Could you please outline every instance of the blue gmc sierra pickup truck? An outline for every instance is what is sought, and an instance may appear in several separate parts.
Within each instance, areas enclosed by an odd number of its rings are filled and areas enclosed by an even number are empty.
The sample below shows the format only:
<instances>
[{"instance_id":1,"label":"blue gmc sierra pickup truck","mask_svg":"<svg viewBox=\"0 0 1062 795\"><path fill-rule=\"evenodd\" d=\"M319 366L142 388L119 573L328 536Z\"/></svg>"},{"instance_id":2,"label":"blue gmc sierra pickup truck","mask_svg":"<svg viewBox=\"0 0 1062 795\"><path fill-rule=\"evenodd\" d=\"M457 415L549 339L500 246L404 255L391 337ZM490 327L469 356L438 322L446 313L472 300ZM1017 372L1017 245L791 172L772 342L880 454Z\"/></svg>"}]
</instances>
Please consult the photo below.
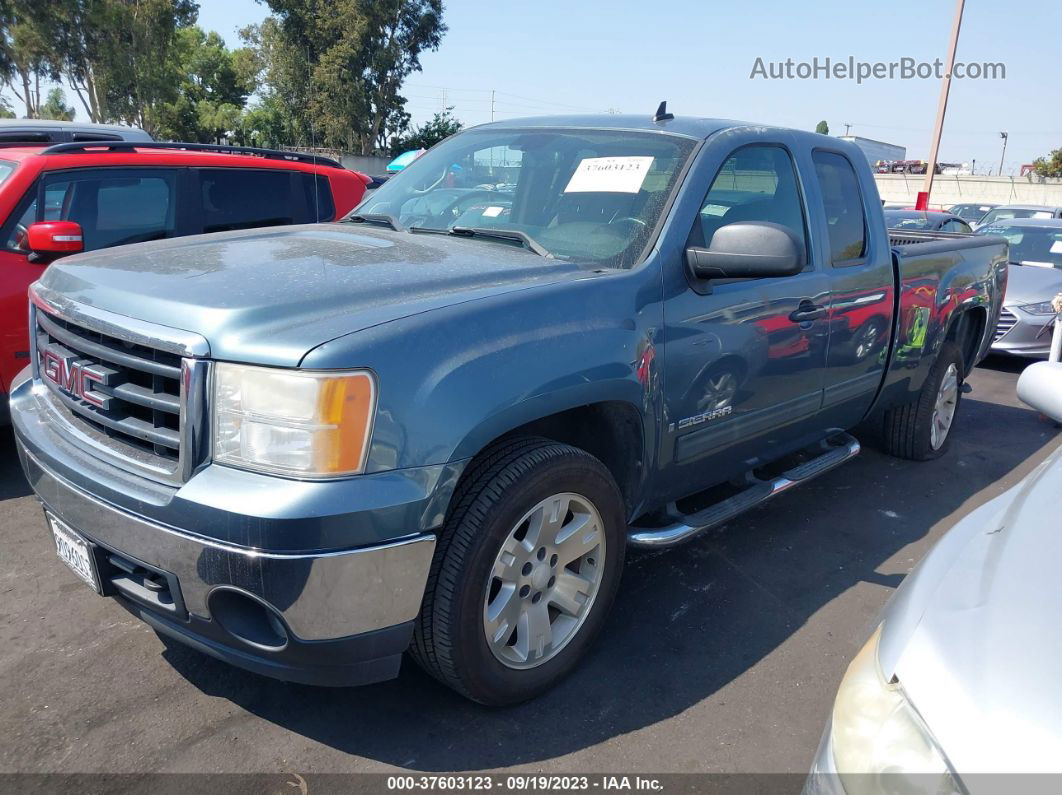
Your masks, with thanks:
<instances>
[{"instance_id":1,"label":"blue gmc sierra pickup truck","mask_svg":"<svg viewBox=\"0 0 1062 795\"><path fill-rule=\"evenodd\" d=\"M534 697L571 670L601 629L619 586L626 549L675 545L847 460L860 450L849 430L859 425L895 456L927 460L945 452L966 376L991 345L1006 281L1006 242L996 238L924 233L889 239L871 170L855 145L816 134L729 121L675 118L662 107L656 115L526 119L475 127L434 147L338 223L240 231L146 243L56 260L31 289L31 364L12 385L11 412L21 460L61 559L94 590L123 604L157 631L233 664L280 679L328 685L362 684L395 676L406 651L436 678L477 702L502 705Z\"/></svg>"}]
</instances>

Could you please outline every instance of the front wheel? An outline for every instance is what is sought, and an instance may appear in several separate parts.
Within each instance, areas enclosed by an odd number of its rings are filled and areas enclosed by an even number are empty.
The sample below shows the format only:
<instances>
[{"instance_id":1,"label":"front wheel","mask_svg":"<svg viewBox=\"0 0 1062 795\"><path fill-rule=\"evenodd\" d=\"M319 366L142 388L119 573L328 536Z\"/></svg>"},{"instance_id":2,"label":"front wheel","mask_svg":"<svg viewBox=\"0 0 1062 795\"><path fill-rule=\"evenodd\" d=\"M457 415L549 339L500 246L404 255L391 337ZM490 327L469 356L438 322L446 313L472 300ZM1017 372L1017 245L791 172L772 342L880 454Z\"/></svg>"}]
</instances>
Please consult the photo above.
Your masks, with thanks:
<instances>
[{"instance_id":1,"label":"front wheel","mask_svg":"<svg viewBox=\"0 0 1062 795\"><path fill-rule=\"evenodd\" d=\"M951 433L961 400L964 369L962 354L954 343L946 342L942 346L916 400L889 410L886 414L884 425L884 440L886 451L893 455L914 460L930 460L943 455L950 445Z\"/></svg>"},{"instance_id":2,"label":"front wheel","mask_svg":"<svg viewBox=\"0 0 1062 795\"><path fill-rule=\"evenodd\" d=\"M624 560L626 530L622 500L612 476L600 461L580 449L542 439L522 438L498 446L474 461L454 497L454 507L442 531L414 635L412 655L431 675L473 700L490 705L514 704L540 694L570 672L598 634L618 588Z\"/></svg>"}]
</instances>

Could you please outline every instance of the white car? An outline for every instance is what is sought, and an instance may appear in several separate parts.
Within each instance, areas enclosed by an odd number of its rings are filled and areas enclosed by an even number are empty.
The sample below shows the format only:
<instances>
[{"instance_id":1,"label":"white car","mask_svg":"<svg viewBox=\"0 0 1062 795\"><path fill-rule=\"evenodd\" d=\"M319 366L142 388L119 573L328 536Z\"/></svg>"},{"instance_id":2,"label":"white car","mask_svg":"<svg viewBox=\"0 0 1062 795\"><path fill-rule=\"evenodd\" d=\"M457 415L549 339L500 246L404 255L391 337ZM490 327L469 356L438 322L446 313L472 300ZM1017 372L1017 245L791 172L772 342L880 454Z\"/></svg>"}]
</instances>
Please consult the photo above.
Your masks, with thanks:
<instances>
[{"instance_id":1,"label":"white car","mask_svg":"<svg viewBox=\"0 0 1062 795\"><path fill-rule=\"evenodd\" d=\"M1062 447L1018 485L967 515L939 541L893 595L877 629L850 665L839 688L831 716L805 786L805 793L923 792L928 793L1058 791L1062 766L1062 612L1062 536L1059 513L1062 490ZM1040 362L1029 366L1018 381L1019 398L1055 420L1062 421L1062 363ZM1051 779L1027 776L1019 781L997 775L1019 773L1055 773Z\"/></svg>"}]
</instances>

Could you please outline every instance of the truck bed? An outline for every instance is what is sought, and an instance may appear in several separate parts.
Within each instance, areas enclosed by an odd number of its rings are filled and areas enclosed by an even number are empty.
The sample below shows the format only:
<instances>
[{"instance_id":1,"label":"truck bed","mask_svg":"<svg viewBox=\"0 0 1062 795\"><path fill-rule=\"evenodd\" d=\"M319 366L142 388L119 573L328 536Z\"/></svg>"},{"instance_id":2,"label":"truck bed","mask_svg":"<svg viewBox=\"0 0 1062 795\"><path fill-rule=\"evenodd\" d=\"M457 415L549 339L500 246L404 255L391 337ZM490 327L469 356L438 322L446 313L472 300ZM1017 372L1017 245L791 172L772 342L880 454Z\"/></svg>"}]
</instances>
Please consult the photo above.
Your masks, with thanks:
<instances>
[{"instance_id":1,"label":"truck bed","mask_svg":"<svg viewBox=\"0 0 1062 795\"><path fill-rule=\"evenodd\" d=\"M950 334L961 347L969 370L987 354L1002 306L1007 276L1007 243L1003 238L962 233L888 230L896 284L893 341L889 369L884 378L877 408L884 409L907 402L918 393L941 346ZM961 315L969 317L964 322L978 324L962 329L953 328L952 320Z\"/></svg>"}]
</instances>

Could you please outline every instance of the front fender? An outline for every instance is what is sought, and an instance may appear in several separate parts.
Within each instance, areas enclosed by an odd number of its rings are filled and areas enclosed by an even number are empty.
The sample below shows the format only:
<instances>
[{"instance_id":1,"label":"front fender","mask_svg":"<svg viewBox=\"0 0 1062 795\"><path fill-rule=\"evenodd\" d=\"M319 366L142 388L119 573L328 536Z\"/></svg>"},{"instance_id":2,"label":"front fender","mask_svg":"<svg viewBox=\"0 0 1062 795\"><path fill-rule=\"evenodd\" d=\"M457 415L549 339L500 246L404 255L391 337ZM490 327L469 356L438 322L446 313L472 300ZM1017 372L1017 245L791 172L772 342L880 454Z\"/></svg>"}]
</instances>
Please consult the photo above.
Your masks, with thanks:
<instances>
[{"instance_id":1,"label":"front fender","mask_svg":"<svg viewBox=\"0 0 1062 795\"><path fill-rule=\"evenodd\" d=\"M342 337L312 350L301 363L306 368L371 368L378 379L378 407L366 472L467 460L496 438L524 424L574 407L602 401L621 401L637 407L647 439L646 451L655 451L654 428L658 427L660 379L655 358L662 321L660 273L647 265L633 271L586 272L570 280L462 303L404 318Z\"/></svg>"}]
</instances>

